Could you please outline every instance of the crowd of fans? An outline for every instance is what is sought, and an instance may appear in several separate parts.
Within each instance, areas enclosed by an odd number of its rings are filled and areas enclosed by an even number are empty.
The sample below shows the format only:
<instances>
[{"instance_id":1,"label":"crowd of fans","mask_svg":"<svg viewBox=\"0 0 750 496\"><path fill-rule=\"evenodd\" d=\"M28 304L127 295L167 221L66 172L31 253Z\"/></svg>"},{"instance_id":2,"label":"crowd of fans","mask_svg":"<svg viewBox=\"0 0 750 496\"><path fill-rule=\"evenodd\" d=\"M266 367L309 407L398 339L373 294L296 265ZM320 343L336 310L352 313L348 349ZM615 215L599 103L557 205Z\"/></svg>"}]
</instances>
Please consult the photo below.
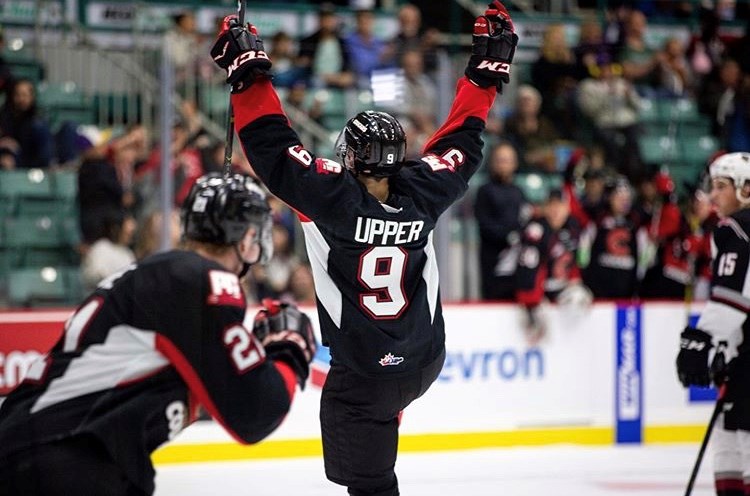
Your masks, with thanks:
<instances>
[{"instance_id":1,"label":"crowd of fans","mask_svg":"<svg viewBox=\"0 0 750 496\"><path fill-rule=\"evenodd\" d=\"M686 289L707 282L709 263L707 236L715 217L696 177L680 198L663 164L645 163L638 146L644 131L640 116L643 99L687 98L697 103L724 151L750 150L750 32L732 38L721 35L722 10L701 9L699 29L686 41L670 37L660 46L648 45L648 16L619 2L603 19L584 19L576 44L570 44L564 24L548 24L528 76L510 90L487 124L486 140L492 147L487 156L486 179L466 200L479 226L482 299L513 299L533 308L546 298L554 301L570 283L589 288L595 298L683 298ZM174 125L172 147L166 152L151 140L151 130L137 125L115 132L65 122L54 134L37 105L34 83L14 76L0 57L0 89L6 96L0 111L0 169L66 167L78 170L82 271L88 287L109 273L158 250L163 221L156 205L162 153L169 153L175 188L175 205L179 206L196 177L222 168L224 144L210 137L199 118L202 101L194 81L221 78L206 58L208 38L198 34L193 13L183 12L168 33L178 84L186 100ZM336 7L324 3L318 10L318 25L312 34L298 40L286 32L266 33L266 46L274 64L275 86L286 89L286 103L304 110L314 121L322 118L319 104L304 95L315 88L368 90L373 70L400 69L403 79L403 97L391 110L406 127L409 154L418 155L423 141L438 127L436 77L441 50L439 33L422 25L419 7L407 3L398 9L396 35L385 40L376 30L373 10L355 10L352 28L343 30ZM297 256L294 216L282 202L274 202L274 258L268 267L255 267L253 298L286 296L305 303L315 300L309 265ZM558 186L534 204L514 182L516 172L534 172L557 179ZM236 170L253 173L239 149L234 154ZM174 245L178 242L179 221L170 219Z\"/></svg>"}]
</instances>

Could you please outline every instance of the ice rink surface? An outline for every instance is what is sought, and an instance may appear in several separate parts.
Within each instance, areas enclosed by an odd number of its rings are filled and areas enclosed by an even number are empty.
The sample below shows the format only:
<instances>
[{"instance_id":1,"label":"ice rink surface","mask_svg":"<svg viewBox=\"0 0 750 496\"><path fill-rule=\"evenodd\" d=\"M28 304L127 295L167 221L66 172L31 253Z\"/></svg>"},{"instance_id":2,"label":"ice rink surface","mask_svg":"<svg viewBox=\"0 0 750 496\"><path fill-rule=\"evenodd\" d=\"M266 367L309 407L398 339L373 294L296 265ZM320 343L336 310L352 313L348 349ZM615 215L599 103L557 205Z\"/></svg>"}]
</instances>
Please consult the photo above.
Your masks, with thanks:
<instances>
[{"instance_id":1,"label":"ice rink surface","mask_svg":"<svg viewBox=\"0 0 750 496\"><path fill-rule=\"evenodd\" d=\"M402 496L537 496L544 495L567 496L661 496L682 495L698 451L696 444L606 447L554 446L543 447L400 454L396 467ZM281 460L204 463L157 466L156 496L228 496L241 495L264 496L345 496L346 490L327 481L324 476L322 460L317 458L297 458ZM697 496L713 495L710 451L704 460L693 494Z\"/></svg>"}]
</instances>

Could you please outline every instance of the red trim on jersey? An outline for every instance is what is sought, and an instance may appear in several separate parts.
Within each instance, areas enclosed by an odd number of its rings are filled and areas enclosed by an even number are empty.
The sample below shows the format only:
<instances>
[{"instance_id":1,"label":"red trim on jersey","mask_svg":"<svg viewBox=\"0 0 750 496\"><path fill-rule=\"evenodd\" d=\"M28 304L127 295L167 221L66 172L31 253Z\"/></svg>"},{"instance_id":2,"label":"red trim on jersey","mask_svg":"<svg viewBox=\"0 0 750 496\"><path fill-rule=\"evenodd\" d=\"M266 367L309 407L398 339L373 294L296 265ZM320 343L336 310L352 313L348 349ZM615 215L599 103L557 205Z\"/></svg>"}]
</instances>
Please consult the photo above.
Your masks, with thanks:
<instances>
[{"instance_id":1,"label":"red trim on jersey","mask_svg":"<svg viewBox=\"0 0 750 496\"><path fill-rule=\"evenodd\" d=\"M76 312L81 309L92 301L97 301L98 303L96 308L84 325L81 331L78 336L74 349L78 350L81 343L85 335L88 331L92 322L104 306L104 298L99 296L92 298L83 305L79 306ZM63 335L63 341L65 334L67 331L68 322L75 316L75 312L69 319L66 323Z\"/></svg>"},{"instance_id":2,"label":"red trim on jersey","mask_svg":"<svg viewBox=\"0 0 750 496\"><path fill-rule=\"evenodd\" d=\"M591 222L591 220L583 208L576 195L572 183L567 182L563 185L563 189L567 196L572 218L573 217L583 229Z\"/></svg>"},{"instance_id":3,"label":"red trim on jersey","mask_svg":"<svg viewBox=\"0 0 750 496\"><path fill-rule=\"evenodd\" d=\"M727 299L725 299L720 296L711 295L709 300L726 305L730 307L746 313L750 312L750 307L748 306L742 305L738 302Z\"/></svg>"},{"instance_id":4,"label":"red trim on jersey","mask_svg":"<svg viewBox=\"0 0 750 496\"><path fill-rule=\"evenodd\" d=\"M529 306L534 306L540 303L544 295L544 281L546 280L547 274L546 260L540 261L540 265L536 275L533 288L526 290L517 290L517 301L522 304Z\"/></svg>"},{"instance_id":5,"label":"red trim on jersey","mask_svg":"<svg viewBox=\"0 0 750 496\"><path fill-rule=\"evenodd\" d=\"M437 141L461 127L468 117L476 117L484 121L486 121L490 109L493 105L497 90L494 86L487 88L480 88L469 81L467 77L463 77L458 80L456 92L456 96L449 114L442 126L437 130L423 148L423 153L427 153Z\"/></svg>"},{"instance_id":6,"label":"red trim on jersey","mask_svg":"<svg viewBox=\"0 0 750 496\"><path fill-rule=\"evenodd\" d=\"M293 210L297 215L301 223L309 222L312 222L310 218L309 218L299 211L295 209L293 209Z\"/></svg>"},{"instance_id":7,"label":"red trim on jersey","mask_svg":"<svg viewBox=\"0 0 750 496\"><path fill-rule=\"evenodd\" d=\"M655 227L657 231L650 234L657 239L663 239L678 234L681 224L682 215L680 209L676 204L670 202L662 205L658 223Z\"/></svg>"},{"instance_id":8,"label":"red trim on jersey","mask_svg":"<svg viewBox=\"0 0 750 496\"><path fill-rule=\"evenodd\" d=\"M292 368L287 364L283 362L274 360L273 363L277 371L281 376L285 384L289 396L290 404L294 398L296 390L297 381L297 377Z\"/></svg>"},{"instance_id":9,"label":"red trim on jersey","mask_svg":"<svg viewBox=\"0 0 750 496\"><path fill-rule=\"evenodd\" d=\"M742 479L716 479L715 482L715 487L717 491L744 491L744 485Z\"/></svg>"},{"instance_id":10,"label":"red trim on jersey","mask_svg":"<svg viewBox=\"0 0 750 496\"><path fill-rule=\"evenodd\" d=\"M266 115L281 115L286 117L278 96L269 79L260 79L252 84L251 88L241 93L232 94L231 98L234 114L235 128L238 132L248 124Z\"/></svg>"},{"instance_id":11,"label":"red trim on jersey","mask_svg":"<svg viewBox=\"0 0 750 496\"><path fill-rule=\"evenodd\" d=\"M179 349L167 338L161 334L157 334L156 339L156 349L169 359L171 363L177 370L190 389L209 413L236 441L242 444L250 444L245 441L235 432L227 424L209 395L205 386L195 370Z\"/></svg>"}]
</instances>

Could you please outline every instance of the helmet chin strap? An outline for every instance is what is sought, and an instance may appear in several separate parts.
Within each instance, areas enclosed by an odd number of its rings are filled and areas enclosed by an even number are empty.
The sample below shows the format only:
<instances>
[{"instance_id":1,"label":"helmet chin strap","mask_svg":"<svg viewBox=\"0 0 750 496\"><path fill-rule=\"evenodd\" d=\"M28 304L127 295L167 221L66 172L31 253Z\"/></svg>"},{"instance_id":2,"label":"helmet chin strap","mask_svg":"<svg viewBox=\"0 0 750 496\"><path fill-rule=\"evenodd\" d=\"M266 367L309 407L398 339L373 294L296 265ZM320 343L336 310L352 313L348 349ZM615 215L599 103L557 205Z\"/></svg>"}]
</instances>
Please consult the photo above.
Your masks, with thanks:
<instances>
[{"instance_id":1,"label":"helmet chin strap","mask_svg":"<svg viewBox=\"0 0 750 496\"><path fill-rule=\"evenodd\" d=\"M234 245L233 245L238 259L242 265L242 268L237 278L242 279L246 275L250 268L253 264L246 261L242 256L238 247L239 243Z\"/></svg>"}]
</instances>

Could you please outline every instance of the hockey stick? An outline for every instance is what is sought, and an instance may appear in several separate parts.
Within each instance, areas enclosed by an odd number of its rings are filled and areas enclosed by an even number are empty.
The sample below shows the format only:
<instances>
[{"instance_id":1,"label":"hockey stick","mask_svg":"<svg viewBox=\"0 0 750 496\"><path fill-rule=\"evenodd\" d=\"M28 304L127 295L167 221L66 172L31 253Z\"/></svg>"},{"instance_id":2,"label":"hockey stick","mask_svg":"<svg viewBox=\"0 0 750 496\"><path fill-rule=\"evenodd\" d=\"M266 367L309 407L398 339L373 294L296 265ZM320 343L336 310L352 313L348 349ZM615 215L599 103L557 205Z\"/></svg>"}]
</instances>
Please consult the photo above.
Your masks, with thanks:
<instances>
[{"instance_id":1,"label":"hockey stick","mask_svg":"<svg viewBox=\"0 0 750 496\"><path fill-rule=\"evenodd\" d=\"M233 107L231 101L231 92L230 94L228 108L226 131L226 140L223 167L224 178L228 177L231 173L234 136L234 118ZM241 27L245 24L245 20L246 0L238 0L238 19Z\"/></svg>"},{"instance_id":2,"label":"hockey stick","mask_svg":"<svg viewBox=\"0 0 750 496\"><path fill-rule=\"evenodd\" d=\"M700 448L685 491L684 496L690 496L705 452L710 438L711 433L719 415L722 411L724 403L724 398L726 390L726 384L722 384L718 393L716 403Z\"/></svg>"}]
</instances>

